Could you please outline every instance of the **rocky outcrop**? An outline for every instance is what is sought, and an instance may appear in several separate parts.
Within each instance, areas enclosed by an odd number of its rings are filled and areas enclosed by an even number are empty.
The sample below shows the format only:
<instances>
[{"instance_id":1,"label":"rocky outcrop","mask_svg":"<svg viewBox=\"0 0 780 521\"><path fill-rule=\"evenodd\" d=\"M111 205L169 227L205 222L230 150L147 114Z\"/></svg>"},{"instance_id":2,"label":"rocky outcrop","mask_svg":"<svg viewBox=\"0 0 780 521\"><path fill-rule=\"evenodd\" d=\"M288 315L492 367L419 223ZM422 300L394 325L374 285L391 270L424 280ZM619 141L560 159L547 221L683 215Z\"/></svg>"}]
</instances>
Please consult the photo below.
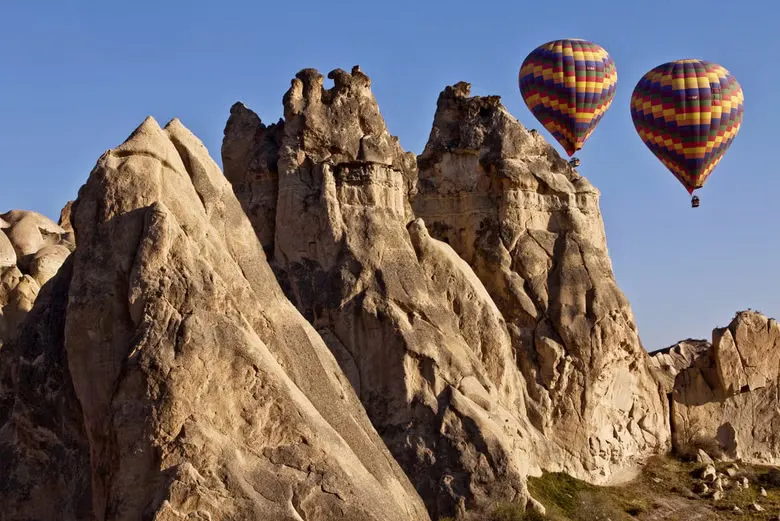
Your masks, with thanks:
<instances>
[{"instance_id":1,"label":"rocky outcrop","mask_svg":"<svg viewBox=\"0 0 780 521\"><path fill-rule=\"evenodd\" d=\"M667 348L652 352L650 358L649 363L652 374L661 385L662 390L665 395L673 392L675 379L680 372L689 368L703 355L710 349L711 343L705 340L687 339Z\"/></svg>"},{"instance_id":2,"label":"rocky outcrop","mask_svg":"<svg viewBox=\"0 0 780 521\"><path fill-rule=\"evenodd\" d=\"M543 470L562 471L596 482L614 481L648 456L703 440L715 440L728 457L778 465L780 326L756 312L742 312L708 342L689 339L650 357L642 350L629 304L614 281L596 190L535 133L525 130L494 97L470 97L468 83L447 87L440 96L429 142L420 158L404 151L386 127L364 73L331 71L332 88L311 68L299 72L284 97L284 119L269 126L240 102L232 107L222 146L224 177L200 141L175 119L162 130L150 117L122 145L102 155L76 200L64 206L58 225L34 212L12 211L0 218L0 520L153 520L228 519L427 521L448 515L464 520L505 501L543 511L527 491L526 478Z\"/></svg>"},{"instance_id":3,"label":"rocky outcrop","mask_svg":"<svg viewBox=\"0 0 780 521\"><path fill-rule=\"evenodd\" d=\"M228 184L200 141L175 120L162 130L150 117L122 145L105 153L80 191L70 217L79 246L56 277L23 325L23 333L0 351L0 454L4 466L0 482L2 519L135 520L230 519L428 521L424 505L370 423L352 387L321 338L286 299L269 266L253 230Z\"/></svg>"},{"instance_id":4,"label":"rocky outcrop","mask_svg":"<svg viewBox=\"0 0 780 521\"><path fill-rule=\"evenodd\" d=\"M445 241L472 267L506 320L518 368L525 374L528 415L538 430L568 453L565 458L552 464L574 475L598 482L607 481L614 472L668 447L668 422L660 389L650 374L647 355L640 343L629 303L616 285L608 253L596 188L572 169L538 133L528 131L504 109L497 96L469 97L469 84L462 83L446 88L440 95L429 141L419 159L419 192L413 199L414 213L425 221L432 236Z\"/></svg>"},{"instance_id":5,"label":"rocky outcrop","mask_svg":"<svg viewBox=\"0 0 780 521\"><path fill-rule=\"evenodd\" d=\"M43 215L31 211L13 210L0 215L0 345L11 338L33 305L42 286L54 276L75 247L72 237L62 228Z\"/></svg>"},{"instance_id":6,"label":"rocky outcrop","mask_svg":"<svg viewBox=\"0 0 780 521\"><path fill-rule=\"evenodd\" d=\"M163 130L148 119L125 144L104 156L79 197L73 221L78 239L69 312L80 319L67 322L66 345L90 439L93 467L107 469L93 481L96 512L120 510L115 519L137 519L144 512L155 511L158 519L183 519L187 517L225 518L427 520L422 503L370 424L353 391L324 343L284 296L269 267L250 224L225 179L200 142L175 120ZM95 367L107 368L99 379L86 379ZM118 288L114 295L104 288Z\"/></svg>"},{"instance_id":7,"label":"rocky outcrop","mask_svg":"<svg viewBox=\"0 0 780 521\"><path fill-rule=\"evenodd\" d=\"M225 136L221 152L225 177L229 180L238 199L254 226L257 236L269 258L273 258L275 231L275 216L278 193L278 152L284 128L284 121L267 126L263 124L257 115L239 102L231 108L230 117L224 131Z\"/></svg>"},{"instance_id":8,"label":"rocky outcrop","mask_svg":"<svg viewBox=\"0 0 780 521\"><path fill-rule=\"evenodd\" d=\"M714 329L711 344L697 350L689 366L677 371L671 395L673 441L675 448L681 451L703 440L715 440L727 456L755 463L780 464L780 405L778 384L780 375L780 325L774 320L754 311L744 311L737 314L727 327ZM668 355L660 353L653 356L662 359Z\"/></svg>"},{"instance_id":9,"label":"rocky outcrop","mask_svg":"<svg viewBox=\"0 0 780 521\"><path fill-rule=\"evenodd\" d=\"M237 192L253 196L241 198L260 237L273 226L273 262L289 297L324 338L356 390L373 423L426 502L432 518L485 508L497 501L527 502L524 476L538 468L537 454L549 455L546 442L526 419L523 376L516 370L507 324L472 269L449 246L431 237L422 219L414 219L408 199L417 184L415 155L404 152L388 131L371 92L369 78L356 68L350 74L337 69L328 75L336 85L325 90L322 76L310 69L299 72L284 98L285 120L271 131L241 105L233 106L222 149L231 153L223 159ZM246 164L262 164L264 172L277 172L278 187L269 187L271 176L256 175L251 167L240 175ZM270 151L268 132L277 132L278 152ZM264 211L254 211L251 200L268 200ZM277 157L276 168L263 161L238 158ZM271 210L275 212L273 225L266 221ZM277 195L275 202L264 191ZM247 146L254 134L254 147Z\"/></svg>"}]
</instances>

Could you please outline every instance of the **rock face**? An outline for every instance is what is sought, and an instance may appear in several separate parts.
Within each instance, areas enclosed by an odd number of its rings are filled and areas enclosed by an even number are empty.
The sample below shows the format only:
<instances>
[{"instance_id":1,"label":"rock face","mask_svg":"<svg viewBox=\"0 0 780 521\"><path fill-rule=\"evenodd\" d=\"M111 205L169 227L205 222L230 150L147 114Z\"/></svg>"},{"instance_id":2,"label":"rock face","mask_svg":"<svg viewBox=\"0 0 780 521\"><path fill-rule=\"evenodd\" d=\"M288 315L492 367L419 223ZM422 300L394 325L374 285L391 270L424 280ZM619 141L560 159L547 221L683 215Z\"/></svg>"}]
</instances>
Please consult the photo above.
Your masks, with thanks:
<instances>
[{"instance_id":1,"label":"rock face","mask_svg":"<svg viewBox=\"0 0 780 521\"><path fill-rule=\"evenodd\" d=\"M365 520L429 520L424 505L368 420L350 384L323 341L284 296L266 260L254 232L226 180L201 143L175 119L163 131L150 117L119 147L103 155L73 204L71 219L80 246L68 260L69 273L58 273L49 304L40 301L40 311L25 322L25 340L0 351L16 362L3 365L0 447L4 465L0 491L16 489L0 499L2 519L182 520L186 519ZM47 493L53 494L42 507L33 503ZM64 518L52 513L51 506L60 503Z\"/></svg>"},{"instance_id":2,"label":"rock face","mask_svg":"<svg viewBox=\"0 0 780 521\"><path fill-rule=\"evenodd\" d=\"M426 502L432 517L455 515L500 501L527 502L524 475L537 468L535 450L548 456L546 442L525 418L524 381L515 367L507 324L472 269L447 245L430 237L423 220L413 218L408 195L416 187L415 155L405 152L388 132L372 94L368 77L356 68L349 74L339 69L330 73L335 87L325 90L322 76L313 70L301 70L284 98L285 118L283 124L267 128L243 106L235 105L225 131L226 173L233 183L266 247L273 247L273 263L289 297L325 339L358 394L373 423ZM276 172L278 187L269 186L271 175L258 175L246 164L262 164L266 172ZM277 166L238 157L277 157ZM271 151L267 133L275 133L279 151ZM255 200L267 201L262 212L253 210ZM275 222L267 223L269 213L275 213ZM254 134L254 146L247 145Z\"/></svg>"},{"instance_id":3,"label":"rock face","mask_svg":"<svg viewBox=\"0 0 780 521\"><path fill-rule=\"evenodd\" d=\"M703 439L716 440L727 456L755 463L780 464L780 404L778 400L780 369L780 324L752 310L738 313L727 327L713 330L712 343L705 349L698 349L689 366L677 372L671 394L673 444L678 450ZM662 353L653 358L668 356Z\"/></svg>"},{"instance_id":4,"label":"rock face","mask_svg":"<svg viewBox=\"0 0 780 521\"><path fill-rule=\"evenodd\" d=\"M275 234L275 215L278 192L278 170L277 165L279 145L284 129L284 120L266 127L257 115L240 103L236 103L231 109L228 123L224 131L226 137L221 150L225 177L230 181L241 204L254 225L257 236L269 258L273 257Z\"/></svg>"},{"instance_id":5,"label":"rock face","mask_svg":"<svg viewBox=\"0 0 780 521\"><path fill-rule=\"evenodd\" d=\"M66 521L92 521L89 449L82 419L82 412L75 394L69 372L63 342L72 262L67 260L57 276L42 289L28 318L21 326L19 334L0 348L0 461L2 465L0 476L0 518L4 521L21 521L51 519Z\"/></svg>"},{"instance_id":6,"label":"rock face","mask_svg":"<svg viewBox=\"0 0 780 521\"><path fill-rule=\"evenodd\" d=\"M668 421L658 385L651 376L647 356L639 341L630 306L614 280L598 203L599 192L572 169L539 134L525 130L501 105L498 97L469 97L469 84L462 83L446 88L439 97L430 139L419 159L419 192L413 199L414 214L425 220L432 236L445 241L470 265L484 285L506 321L518 367L526 377L528 417L541 432L568 453L560 464L566 472L597 482L607 481L612 473L668 446Z\"/></svg>"},{"instance_id":7,"label":"rock face","mask_svg":"<svg viewBox=\"0 0 780 521\"><path fill-rule=\"evenodd\" d=\"M0 216L0 345L11 338L26 315L32 308L41 287L55 275L75 247L72 237L62 228L43 215L32 211L12 210Z\"/></svg>"},{"instance_id":8,"label":"rock face","mask_svg":"<svg viewBox=\"0 0 780 521\"><path fill-rule=\"evenodd\" d=\"M665 395L673 392L675 379L680 372L687 369L693 365L698 358L705 354L710 349L711 343L705 340L687 339L667 348L653 352L650 357L650 366L652 374L661 385L662 390Z\"/></svg>"}]
</instances>

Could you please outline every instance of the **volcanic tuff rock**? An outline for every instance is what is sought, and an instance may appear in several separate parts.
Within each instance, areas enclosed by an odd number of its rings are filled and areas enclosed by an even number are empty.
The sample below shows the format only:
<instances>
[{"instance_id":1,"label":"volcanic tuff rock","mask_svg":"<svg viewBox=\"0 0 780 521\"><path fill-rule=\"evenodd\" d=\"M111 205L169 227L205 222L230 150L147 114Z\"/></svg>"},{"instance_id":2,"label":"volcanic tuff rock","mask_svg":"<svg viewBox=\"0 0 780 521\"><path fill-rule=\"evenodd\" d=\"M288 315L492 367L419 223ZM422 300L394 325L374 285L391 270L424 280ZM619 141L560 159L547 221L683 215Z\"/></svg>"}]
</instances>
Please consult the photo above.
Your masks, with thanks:
<instances>
[{"instance_id":1,"label":"volcanic tuff rock","mask_svg":"<svg viewBox=\"0 0 780 521\"><path fill-rule=\"evenodd\" d=\"M598 202L599 192L584 178L578 175L537 132L529 132L505 110L497 96L469 97L469 85L463 82L445 89L440 95L429 141L419 159L419 192L412 201L415 214L426 222L432 236L447 242L473 268L505 319L517 363L526 380L528 417L541 432L568 453L566 457L553 464L574 475L595 481L607 481L614 471L664 449L668 444L668 421L659 387L650 374L647 354L641 345L628 301L615 283Z\"/></svg>"},{"instance_id":2,"label":"volcanic tuff rock","mask_svg":"<svg viewBox=\"0 0 780 521\"><path fill-rule=\"evenodd\" d=\"M562 470L593 481L605 481L646 456L702 438L716 438L730 457L778 464L778 373L780 369L780 326L756 312L741 312L727 328L714 330L712 343L689 340L648 357L639 344L629 305L614 281L595 189L534 132L525 130L501 105L498 97L470 97L467 83L447 87L440 96L429 142L420 158L404 151L386 128L365 74L331 71L334 88L324 89L322 76L309 68L299 73L284 98L285 119L267 126L241 103L233 106L223 142L224 177L201 143L176 119L162 129L150 117L120 146L103 154L77 198L63 208L58 225L34 212L9 211L0 218L0 520L61 519L65 521L145 519L414 520L484 510L503 500L543 509L526 491L525 477L541 470Z\"/></svg>"},{"instance_id":3,"label":"volcanic tuff rock","mask_svg":"<svg viewBox=\"0 0 780 521\"><path fill-rule=\"evenodd\" d=\"M779 385L780 377L780 325L774 320L754 311L744 311L737 314L727 327L713 330L712 343L705 349L699 349L690 364L676 374L671 396L673 443L678 450L700 439L715 439L728 456L755 463L780 464L780 439L776 436L780 429ZM667 357L665 353L654 354L653 358Z\"/></svg>"},{"instance_id":4,"label":"volcanic tuff rock","mask_svg":"<svg viewBox=\"0 0 780 521\"><path fill-rule=\"evenodd\" d=\"M73 276L59 275L57 306L24 323L31 330L54 331L18 346L19 369L54 381L49 384L10 376L14 392L3 394L3 417L14 399L13 425L2 429L35 435L32 402L41 401L40 411L54 415L29 445L66 453L73 467L71 474L57 473L57 462L19 456L10 471L18 482L35 484L32 472L48 464L55 498L78 519L83 519L84 474L91 476L91 509L98 520L242 519L309 520L428 520L424 505L372 427L351 386L322 340L286 299L268 266L257 238L229 185L201 143L175 119L163 130L149 117L124 144L102 155L74 205L71 218L79 246L69 260ZM23 492L0 499L4 519L22 519L35 508ZM76 400L45 401L47 388L67 388L70 375ZM84 426L63 424L58 418L82 418ZM84 438L88 442L90 468L84 469ZM29 368L31 358L40 350L44 354ZM67 320L61 324L63 302L67 304ZM66 356L69 374L60 370Z\"/></svg>"},{"instance_id":5,"label":"volcanic tuff rock","mask_svg":"<svg viewBox=\"0 0 780 521\"><path fill-rule=\"evenodd\" d=\"M273 262L290 299L319 331L349 377L373 423L426 502L433 518L485 507L495 501L527 502L524 475L537 468L534 450L547 454L545 441L525 419L522 375L515 369L507 325L485 289L468 265L447 245L431 238L422 219L413 219L408 194L414 190L416 173L415 156L402 150L396 138L389 135L370 89L370 79L355 68L351 74L338 70L329 73L336 85L325 90L322 76L310 69L300 71L284 98L285 121L274 129L262 126L258 117L240 105L235 105L225 131L226 171L261 237L273 226ZM247 164L263 164L266 172L276 171L278 187L270 187L271 176L258 176ZM279 151L270 151L268 133L275 132ZM254 212L252 201L267 200L266 211ZM245 157L277 157L276 166ZM264 222L273 205L275 223ZM263 195L264 189L278 194L276 201Z\"/></svg>"},{"instance_id":6,"label":"volcanic tuff rock","mask_svg":"<svg viewBox=\"0 0 780 521\"><path fill-rule=\"evenodd\" d=\"M32 309L14 337L0 348L0 496L0 518L4 521L53 520L68 521L92 521L90 454L80 406L75 394L69 372L63 341L72 259L68 259L54 278L42 288Z\"/></svg>"},{"instance_id":7,"label":"volcanic tuff rock","mask_svg":"<svg viewBox=\"0 0 780 521\"><path fill-rule=\"evenodd\" d=\"M707 340L686 339L670 347L652 352L650 358L650 365L651 371L656 380L660 382L664 394L672 393L674 387L674 383L677 375L682 371L691 367L700 356L704 355L711 345Z\"/></svg>"},{"instance_id":8,"label":"volcanic tuff rock","mask_svg":"<svg viewBox=\"0 0 780 521\"><path fill-rule=\"evenodd\" d=\"M13 210L0 215L0 346L12 337L17 328L31 309L42 286L55 275L74 248L74 242L68 232L43 215L31 211Z\"/></svg>"}]
</instances>

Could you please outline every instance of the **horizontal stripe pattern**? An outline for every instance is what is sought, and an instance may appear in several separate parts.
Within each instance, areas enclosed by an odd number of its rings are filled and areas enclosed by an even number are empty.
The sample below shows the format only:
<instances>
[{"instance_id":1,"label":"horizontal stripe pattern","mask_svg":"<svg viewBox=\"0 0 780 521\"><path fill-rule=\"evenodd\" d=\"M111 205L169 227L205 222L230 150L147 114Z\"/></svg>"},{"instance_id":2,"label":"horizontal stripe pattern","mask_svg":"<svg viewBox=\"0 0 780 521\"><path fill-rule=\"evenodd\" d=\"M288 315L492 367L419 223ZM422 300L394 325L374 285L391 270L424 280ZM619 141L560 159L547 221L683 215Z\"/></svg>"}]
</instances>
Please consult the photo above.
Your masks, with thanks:
<instances>
[{"instance_id":1,"label":"horizontal stripe pattern","mask_svg":"<svg viewBox=\"0 0 780 521\"><path fill-rule=\"evenodd\" d=\"M636 130L644 143L690 192L702 187L733 141L742 123L744 107L744 96L739 83L727 70L718 64L696 59L686 59L664 63L647 72L638 82L631 96L631 116Z\"/></svg>"},{"instance_id":2,"label":"horizontal stripe pattern","mask_svg":"<svg viewBox=\"0 0 780 521\"><path fill-rule=\"evenodd\" d=\"M532 113L563 147L569 156L580 150L610 106L615 95L617 80L617 71L613 60L603 48L595 43L579 39L562 39L546 43L536 48L526 57L519 71L518 81L521 95Z\"/></svg>"}]
</instances>

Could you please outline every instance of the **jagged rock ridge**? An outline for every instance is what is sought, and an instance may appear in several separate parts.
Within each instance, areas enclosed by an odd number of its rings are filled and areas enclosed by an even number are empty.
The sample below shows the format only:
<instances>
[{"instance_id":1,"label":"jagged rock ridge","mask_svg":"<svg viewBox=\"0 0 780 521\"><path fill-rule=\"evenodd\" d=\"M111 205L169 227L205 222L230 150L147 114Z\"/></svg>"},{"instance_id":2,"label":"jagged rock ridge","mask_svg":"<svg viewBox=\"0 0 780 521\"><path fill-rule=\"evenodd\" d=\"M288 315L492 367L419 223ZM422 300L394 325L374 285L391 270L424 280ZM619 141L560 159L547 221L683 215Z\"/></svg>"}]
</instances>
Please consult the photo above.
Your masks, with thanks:
<instances>
[{"instance_id":1,"label":"jagged rock ridge","mask_svg":"<svg viewBox=\"0 0 780 521\"><path fill-rule=\"evenodd\" d=\"M225 169L266 247L274 246L272 262L290 298L324 338L354 386L373 423L424 499L432 516L457 514L498 500L526 502L524 476L537 465L530 447L546 443L530 426L524 414L522 376L515 369L505 323L484 288L468 266L445 244L431 239L422 221L413 219L408 195L416 185L415 155L404 152L387 130L372 94L368 77L355 68L350 74L338 69L329 74L336 85L325 90L322 76L310 69L299 72L284 98L285 120L275 127L264 127L257 116L240 104L232 108L223 146ZM261 165L273 175L257 175L247 164ZM268 133L273 133L279 150L270 150ZM267 201L262 212L253 209L257 200ZM263 196L263 190L278 194L276 201ZM276 166L257 158L277 158ZM269 186L270 179L279 179L276 187ZM274 223L263 221L273 212ZM276 229L272 239L266 231Z\"/></svg>"},{"instance_id":2,"label":"jagged rock ridge","mask_svg":"<svg viewBox=\"0 0 780 521\"><path fill-rule=\"evenodd\" d=\"M103 154L76 201L65 206L58 226L38 214L14 211L0 216L0 484L0 518L5 520L53 519L343 519L419 520L480 511L505 500L543 510L526 492L525 477L542 469L561 470L595 481L607 481L650 454L667 451L670 434L677 449L697 437L717 439L728 457L776 464L777 382L780 331L774 319L743 312L726 328L715 330L712 343L690 340L648 358L639 344L629 305L613 280L595 188L574 172L536 132L528 132L501 107L499 97L470 97L465 82L446 88L440 96L429 142L420 158L403 151L384 123L365 74L356 69L329 73L336 85L328 90L316 70L301 70L284 98L285 118L269 127L241 103L232 107L223 142L224 178L202 144L175 119L163 129L148 118L123 145Z\"/></svg>"}]
</instances>

